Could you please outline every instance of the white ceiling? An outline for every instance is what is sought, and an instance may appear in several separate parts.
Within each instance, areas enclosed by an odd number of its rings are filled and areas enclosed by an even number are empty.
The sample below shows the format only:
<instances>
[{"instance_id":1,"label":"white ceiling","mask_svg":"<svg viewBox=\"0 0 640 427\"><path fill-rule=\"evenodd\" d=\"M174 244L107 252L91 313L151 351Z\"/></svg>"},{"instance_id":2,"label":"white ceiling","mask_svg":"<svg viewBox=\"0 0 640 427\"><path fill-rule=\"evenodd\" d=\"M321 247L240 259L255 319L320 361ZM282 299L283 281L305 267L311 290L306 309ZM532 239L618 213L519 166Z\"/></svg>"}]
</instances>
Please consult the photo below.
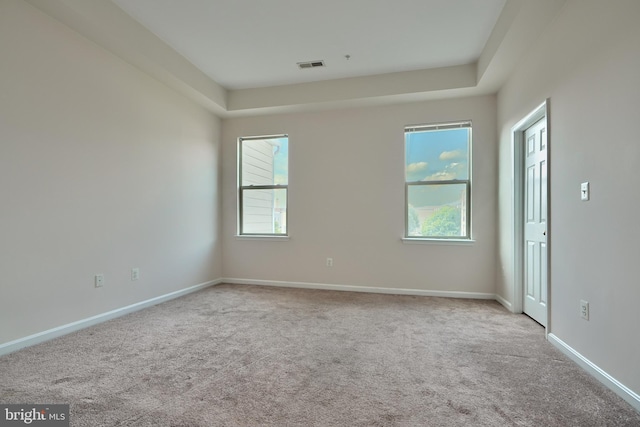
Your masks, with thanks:
<instances>
[{"instance_id":1,"label":"white ceiling","mask_svg":"<svg viewBox=\"0 0 640 427\"><path fill-rule=\"evenodd\" d=\"M231 117L406 102L495 94L527 51L565 4L564 0L197 0L24 0L115 55L221 117ZM296 62L326 60L326 68L298 70Z\"/></svg>"},{"instance_id":2,"label":"white ceiling","mask_svg":"<svg viewBox=\"0 0 640 427\"><path fill-rule=\"evenodd\" d=\"M507 0L194 0L111 0L129 15L169 45L217 83L228 89L244 89L453 66L474 63L478 60ZM299 70L295 63L309 60L325 60L326 68ZM348 61L344 55L352 55Z\"/></svg>"}]
</instances>

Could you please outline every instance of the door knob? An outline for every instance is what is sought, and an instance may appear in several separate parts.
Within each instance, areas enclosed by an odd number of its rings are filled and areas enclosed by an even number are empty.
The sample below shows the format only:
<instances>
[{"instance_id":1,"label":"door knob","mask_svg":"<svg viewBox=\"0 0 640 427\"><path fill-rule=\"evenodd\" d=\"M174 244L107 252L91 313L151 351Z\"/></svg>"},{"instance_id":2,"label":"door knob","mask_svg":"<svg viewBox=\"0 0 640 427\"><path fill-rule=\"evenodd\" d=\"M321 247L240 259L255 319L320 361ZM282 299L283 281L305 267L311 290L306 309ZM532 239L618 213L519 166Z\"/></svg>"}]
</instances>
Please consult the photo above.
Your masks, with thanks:
<instances>
[{"instance_id":1,"label":"door knob","mask_svg":"<svg viewBox=\"0 0 640 427\"><path fill-rule=\"evenodd\" d=\"M543 236L546 236L546 231L544 231L543 234Z\"/></svg>"}]
</instances>

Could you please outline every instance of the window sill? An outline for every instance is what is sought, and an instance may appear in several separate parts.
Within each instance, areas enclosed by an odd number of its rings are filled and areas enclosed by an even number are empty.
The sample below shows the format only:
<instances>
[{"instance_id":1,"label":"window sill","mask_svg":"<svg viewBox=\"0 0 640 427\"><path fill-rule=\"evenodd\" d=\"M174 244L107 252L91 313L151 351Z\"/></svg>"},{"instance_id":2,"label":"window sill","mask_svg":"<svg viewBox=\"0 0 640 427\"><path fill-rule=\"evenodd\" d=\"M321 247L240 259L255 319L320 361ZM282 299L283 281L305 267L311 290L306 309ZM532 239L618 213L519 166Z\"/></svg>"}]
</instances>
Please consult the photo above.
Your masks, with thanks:
<instances>
[{"instance_id":1,"label":"window sill","mask_svg":"<svg viewBox=\"0 0 640 427\"><path fill-rule=\"evenodd\" d=\"M451 245L470 245L475 244L476 241L472 239L445 239L423 238L409 238L403 237L401 239L403 243L408 244L422 244Z\"/></svg>"},{"instance_id":2,"label":"window sill","mask_svg":"<svg viewBox=\"0 0 640 427\"><path fill-rule=\"evenodd\" d=\"M269 241L288 241L291 237L287 236L265 235L235 235L236 240L248 240Z\"/></svg>"}]
</instances>

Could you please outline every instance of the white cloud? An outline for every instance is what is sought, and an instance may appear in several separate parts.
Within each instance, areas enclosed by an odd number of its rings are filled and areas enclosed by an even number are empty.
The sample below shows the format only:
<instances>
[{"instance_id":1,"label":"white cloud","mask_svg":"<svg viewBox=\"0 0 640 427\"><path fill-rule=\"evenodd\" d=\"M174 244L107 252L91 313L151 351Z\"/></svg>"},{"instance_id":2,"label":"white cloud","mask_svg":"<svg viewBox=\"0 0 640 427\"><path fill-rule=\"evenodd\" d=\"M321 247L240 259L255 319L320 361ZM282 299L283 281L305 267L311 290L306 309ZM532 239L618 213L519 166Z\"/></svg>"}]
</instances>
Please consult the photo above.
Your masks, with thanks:
<instances>
[{"instance_id":1,"label":"white cloud","mask_svg":"<svg viewBox=\"0 0 640 427\"><path fill-rule=\"evenodd\" d=\"M428 163L426 162L419 162L417 163L412 163L406 166L406 172L409 173L413 173L423 171L427 169L428 167Z\"/></svg>"},{"instance_id":2,"label":"white cloud","mask_svg":"<svg viewBox=\"0 0 640 427\"><path fill-rule=\"evenodd\" d=\"M464 153L460 150L456 150L452 151L445 151L440 154L439 159L443 161L452 160L462 158L464 157Z\"/></svg>"},{"instance_id":3,"label":"white cloud","mask_svg":"<svg viewBox=\"0 0 640 427\"><path fill-rule=\"evenodd\" d=\"M423 179L423 181L438 181L453 180L458 178L462 173L464 176L466 165L458 162L452 162L446 166L444 170L435 173L428 176Z\"/></svg>"},{"instance_id":4,"label":"white cloud","mask_svg":"<svg viewBox=\"0 0 640 427\"><path fill-rule=\"evenodd\" d=\"M455 173L457 172L445 171L442 171L435 173L423 179L423 181L443 181L456 179L457 174Z\"/></svg>"}]
</instances>

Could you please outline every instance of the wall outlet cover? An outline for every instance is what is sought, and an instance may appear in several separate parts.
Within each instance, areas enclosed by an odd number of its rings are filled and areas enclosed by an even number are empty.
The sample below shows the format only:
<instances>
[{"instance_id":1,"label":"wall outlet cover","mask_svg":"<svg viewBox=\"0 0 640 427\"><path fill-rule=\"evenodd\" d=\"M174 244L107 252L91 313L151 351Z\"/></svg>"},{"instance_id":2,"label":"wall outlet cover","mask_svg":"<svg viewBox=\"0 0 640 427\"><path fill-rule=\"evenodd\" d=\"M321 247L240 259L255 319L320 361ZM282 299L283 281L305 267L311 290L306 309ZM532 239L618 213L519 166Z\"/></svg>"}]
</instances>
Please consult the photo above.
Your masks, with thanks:
<instances>
[{"instance_id":1,"label":"wall outlet cover","mask_svg":"<svg viewBox=\"0 0 640 427\"><path fill-rule=\"evenodd\" d=\"M589 304L588 302L584 300L580 300L580 316L582 319L589 320Z\"/></svg>"}]
</instances>

